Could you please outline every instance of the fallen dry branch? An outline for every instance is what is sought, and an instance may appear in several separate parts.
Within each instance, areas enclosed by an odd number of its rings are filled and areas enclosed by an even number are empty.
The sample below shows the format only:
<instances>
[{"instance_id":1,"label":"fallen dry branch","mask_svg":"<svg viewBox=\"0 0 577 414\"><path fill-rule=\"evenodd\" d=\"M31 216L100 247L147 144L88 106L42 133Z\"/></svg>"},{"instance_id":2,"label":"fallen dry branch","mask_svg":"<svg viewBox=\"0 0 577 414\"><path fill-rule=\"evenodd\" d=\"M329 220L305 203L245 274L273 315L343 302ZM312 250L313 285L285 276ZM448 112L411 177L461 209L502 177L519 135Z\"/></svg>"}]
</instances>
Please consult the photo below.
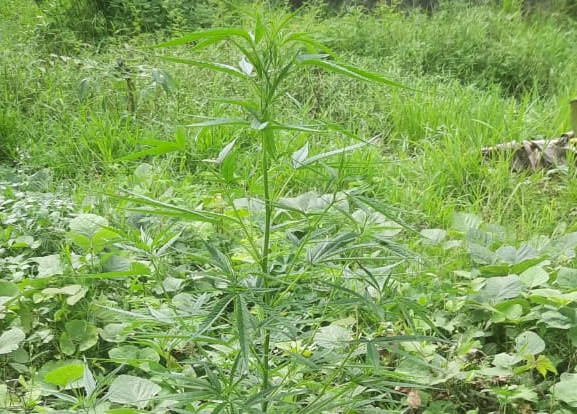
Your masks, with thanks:
<instances>
[{"instance_id":1,"label":"fallen dry branch","mask_svg":"<svg viewBox=\"0 0 577 414\"><path fill-rule=\"evenodd\" d=\"M542 168L554 168L558 166L566 164L569 153L577 155L577 139L574 132L577 131L577 99L570 100L570 119L573 130L562 134L559 138L532 140L525 140L521 142L514 141L489 147L482 148L483 157L487 160L496 156L511 156L511 170L517 172L526 170L533 171ZM577 161L577 156L573 157Z\"/></svg>"},{"instance_id":2,"label":"fallen dry branch","mask_svg":"<svg viewBox=\"0 0 577 414\"><path fill-rule=\"evenodd\" d=\"M482 148L482 153L485 159L490 159L500 156L511 157L511 171L518 172L527 170L535 171L541 168L554 168L566 163L568 151L577 155L577 140L573 131L570 131L563 134L558 138L534 140L525 140L521 142L514 141L489 147Z\"/></svg>"}]
</instances>

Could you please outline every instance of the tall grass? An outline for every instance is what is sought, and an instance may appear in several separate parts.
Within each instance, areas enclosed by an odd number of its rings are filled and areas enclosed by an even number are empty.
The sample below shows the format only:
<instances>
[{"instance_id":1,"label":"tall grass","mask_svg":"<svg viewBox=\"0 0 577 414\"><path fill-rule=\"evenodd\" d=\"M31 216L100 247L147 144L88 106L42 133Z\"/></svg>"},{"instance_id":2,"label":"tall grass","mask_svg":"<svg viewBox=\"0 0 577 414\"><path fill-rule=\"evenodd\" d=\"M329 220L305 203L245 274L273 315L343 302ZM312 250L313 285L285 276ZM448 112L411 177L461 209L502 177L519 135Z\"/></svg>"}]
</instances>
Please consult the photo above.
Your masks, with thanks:
<instances>
[{"instance_id":1,"label":"tall grass","mask_svg":"<svg viewBox=\"0 0 577 414\"><path fill-rule=\"evenodd\" d=\"M554 227L556 220L572 211L573 198L558 191L574 178L571 172L561 178L540 176L528 178L508 173L506 162L482 163L479 147L537 136L554 136L569 129L567 101L577 87L570 40L577 30L573 22L558 15L538 22L494 9L446 4L431 17L420 13L398 14L384 8L369 15L355 11L319 22L312 8L290 23L314 31L318 38L349 57L349 61L414 88L416 92L382 89L354 83L326 73L311 71L298 81L278 114L281 119L323 118L367 137L382 135L372 149L353 154L335 185L348 186L361 183L385 201L412 211L422 226L448 224L454 210L477 211L492 220L514 223L521 233ZM138 52L139 45L155 42L148 36L133 39L128 47L111 45L104 53L88 46L71 58L51 56L35 45L32 14L23 14L19 41L3 51L1 104L6 110L1 122L7 157L27 168L50 167L62 178L67 177L90 188L93 175L131 174L137 161L123 160L129 153L147 148L146 141L173 141L177 126L187 124L200 113L234 113L234 109L212 98L237 95L233 85L224 77L160 61L151 54ZM223 147L222 137L236 138L235 128L222 126L218 131L187 132L187 148L177 162L170 156L165 161L180 169L179 174L196 174L202 159L210 158ZM137 94L137 108L134 114L127 113L126 84L114 69L118 59L133 67ZM172 75L180 86L167 93L151 90L150 69L159 68ZM345 137L320 135L311 137L312 149L333 148L351 143ZM247 151L238 162L239 171L249 175L258 151ZM320 187L314 174L298 176L301 188ZM231 62L237 57L225 46L210 58ZM298 133L287 133L283 139L298 145L303 141ZM242 146L254 145L250 134L237 137ZM88 87L83 98L80 93L82 82ZM206 58L205 51L196 51L198 59ZM549 200L545 211L542 199Z\"/></svg>"}]
</instances>

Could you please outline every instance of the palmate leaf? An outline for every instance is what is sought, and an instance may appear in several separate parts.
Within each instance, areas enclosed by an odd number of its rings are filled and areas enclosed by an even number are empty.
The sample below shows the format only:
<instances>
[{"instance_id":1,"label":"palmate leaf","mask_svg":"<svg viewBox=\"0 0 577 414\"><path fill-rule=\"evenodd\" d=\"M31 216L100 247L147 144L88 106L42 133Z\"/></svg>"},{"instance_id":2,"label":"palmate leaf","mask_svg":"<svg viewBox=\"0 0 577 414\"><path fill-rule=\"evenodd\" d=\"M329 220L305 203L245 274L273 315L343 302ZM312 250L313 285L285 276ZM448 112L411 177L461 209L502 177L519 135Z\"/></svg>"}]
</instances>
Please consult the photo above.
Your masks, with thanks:
<instances>
[{"instance_id":1,"label":"palmate leaf","mask_svg":"<svg viewBox=\"0 0 577 414\"><path fill-rule=\"evenodd\" d=\"M216 320L223 314L230 303L234 300L234 296L232 294L228 294L216 302L210 312L206 316L203 321L203 322L196 332L194 332L193 337L195 338L200 336L213 325Z\"/></svg>"},{"instance_id":2,"label":"palmate leaf","mask_svg":"<svg viewBox=\"0 0 577 414\"><path fill-rule=\"evenodd\" d=\"M367 206L380 213L391 221L397 224L415 234L420 235L420 233L412 227L403 221L398 215L398 210L397 210L378 201L364 196L358 196L349 194L350 199L357 205L362 208L363 206Z\"/></svg>"},{"instance_id":3,"label":"palmate leaf","mask_svg":"<svg viewBox=\"0 0 577 414\"><path fill-rule=\"evenodd\" d=\"M306 259L309 263L313 264L321 262L336 255L340 250L342 248L357 238L357 234L353 232L346 232L340 234L329 240L319 242L314 246L306 251Z\"/></svg>"}]
</instances>

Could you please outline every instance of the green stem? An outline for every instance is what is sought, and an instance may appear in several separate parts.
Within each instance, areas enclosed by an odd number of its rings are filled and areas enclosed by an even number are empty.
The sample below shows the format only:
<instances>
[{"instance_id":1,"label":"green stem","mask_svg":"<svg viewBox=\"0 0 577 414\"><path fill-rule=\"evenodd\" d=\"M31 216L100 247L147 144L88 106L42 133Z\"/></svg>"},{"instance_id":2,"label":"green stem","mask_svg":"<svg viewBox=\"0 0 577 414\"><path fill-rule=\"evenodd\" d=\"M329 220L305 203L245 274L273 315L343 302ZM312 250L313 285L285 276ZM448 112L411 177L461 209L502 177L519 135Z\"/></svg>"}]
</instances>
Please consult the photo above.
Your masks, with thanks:
<instances>
[{"instance_id":1,"label":"green stem","mask_svg":"<svg viewBox=\"0 0 577 414\"><path fill-rule=\"evenodd\" d=\"M262 162L263 186L265 206L265 223L262 247L261 258L262 286L264 293L263 297L265 306L263 318L266 324L267 315L268 311L267 307L270 305L271 297L268 291L269 285L269 268L268 263L271 225L272 217L272 202L270 194L268 171L269 167L268 150L267 145L271 145L267 140L275 138L265 130L262 133ZM269 378L270 331L266 326L263 328L262 369L263 371L261 392L266 393L270 387ZM261 405L261 410L266 413L268 408L268 402L265 398Z\"/></svg>"}]
</instances>

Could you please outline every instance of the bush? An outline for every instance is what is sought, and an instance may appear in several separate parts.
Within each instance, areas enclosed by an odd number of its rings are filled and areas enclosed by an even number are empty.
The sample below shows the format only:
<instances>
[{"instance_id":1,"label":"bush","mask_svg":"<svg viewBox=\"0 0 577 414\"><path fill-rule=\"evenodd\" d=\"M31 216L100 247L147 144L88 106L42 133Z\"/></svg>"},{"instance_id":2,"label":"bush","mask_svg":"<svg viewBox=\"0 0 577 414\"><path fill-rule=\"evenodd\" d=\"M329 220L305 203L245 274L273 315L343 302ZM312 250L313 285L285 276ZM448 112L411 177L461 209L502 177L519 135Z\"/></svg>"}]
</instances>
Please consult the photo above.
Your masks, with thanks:
<instances>
[{"instance_id":1,"label":"bush","mask_svg":"<svg viewBox=\"0 0 577 414\"><path fill-rule=\"evenodd\" d=\"M328 20L326 27L332 38L331 46L338 50L378 58L394 66L400 66L406 73L458 80L465 85L473 84L483 88L498 84L505 95L519 97L527 93L536 93L540 96L552 96L559 90L558 75L572 62L570 44L571 30L562 29L558 22L533 23L519 12L509 14L491 8L467 6L464 2L451 5L447 4L431 17L421 13L401 15L384 8L368 16L362 13L353 13L339 19L340 25L334 28Z\"/></svg>"},{"instance_id":2,"label":"bush","mask_svg":"<svg viewBox=\"0 0 577 414\"><path fill-rule=\"evenodd\" d=\"M132 36L142 33L163 31L169 34L191 31L196 28L210 26L227 12L228 8L221 0L199 0L195 1L181 0L60 0L49 2L42 0L35 0L47 19L42 32L52 37L51 41L66 37L66 33L73 33L79 41L88 42L100 40L110 35L117 34Z\"/></svg>"}]
</instances>

